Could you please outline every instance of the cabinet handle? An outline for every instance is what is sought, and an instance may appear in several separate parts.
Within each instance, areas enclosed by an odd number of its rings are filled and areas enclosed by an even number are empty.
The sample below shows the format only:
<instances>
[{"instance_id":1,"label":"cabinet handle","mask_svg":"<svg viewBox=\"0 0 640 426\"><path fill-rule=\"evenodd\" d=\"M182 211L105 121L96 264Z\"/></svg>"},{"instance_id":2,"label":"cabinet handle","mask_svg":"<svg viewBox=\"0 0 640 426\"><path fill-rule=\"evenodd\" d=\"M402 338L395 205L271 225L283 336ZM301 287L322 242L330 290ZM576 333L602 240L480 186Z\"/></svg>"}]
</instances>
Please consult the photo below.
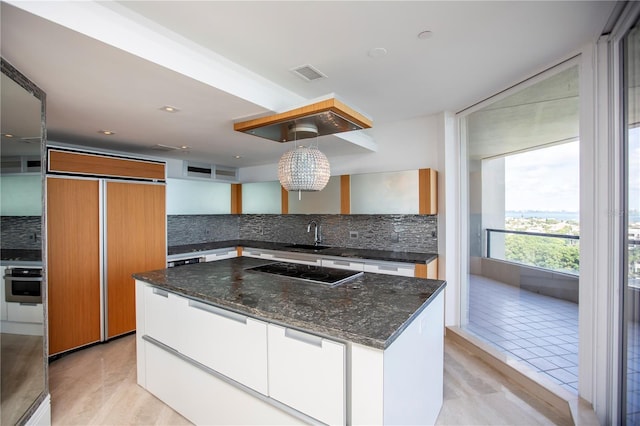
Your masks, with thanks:
<instances>
[{"instance_id":1,"label":"cabinet handle","mask_svg":"<svg viewBox=\"0 0 640 426\"><path fill-rule=\"evenodd\" d=\"M396 272L398 271L398 267L387 266L379 265L378 264L378 269L381 270L396 271Z\"/></svg>"},{"instance_id":2,"label":"cabinet handle","mask_svg":"<svg viewBox=\"0 0 640 426\"><path fill-rule=\"evenodd\" d=\"M247 318L246 316L222 309L206 304L191 300L189 302L189 306L221 317L241 323L247 324Z\"/></svg>"},{"instance_id":3,"label":"cabinet handle","mask_svg":"<svg viewBox=\"0 0 640 426\"><path fill-rule=\"evenodd\" d=\"M337 265L346 266L350 266L351 264L350 262L346 261L333 261L333 264Z\"/></svg>"},{"instance_id":4,"label":"cabinet handle","mask_svg":"<svg viewBox=\"0 0 640 426\"><path fill-rule=\"evenodd\" d=\"M168 292L160 289L154 288L153 289L153 294L155 294L163 297L168 298Z\"/></svg>"},{"instance_id":5,"label":"cabinet handle","mask_svg":"<svg viewBox=\"0 0 640 426\"><path fill-rule=\"evenodd\" d=\"M35 306L39 305L36 303L22 302L18 303L22 306Z\"/></svg>"},{"instance_id":6,"label":"cabinet handle","mask_svg":"<svg viewBox=\"0 0 640 426\"><path fill-rule=\"evenodd\" d=\"M313 335L303 332L288 328L285 328L285 336L294 340L313 345L322 348L322 338L318 336Z\"/></svg>"}]
</instances>

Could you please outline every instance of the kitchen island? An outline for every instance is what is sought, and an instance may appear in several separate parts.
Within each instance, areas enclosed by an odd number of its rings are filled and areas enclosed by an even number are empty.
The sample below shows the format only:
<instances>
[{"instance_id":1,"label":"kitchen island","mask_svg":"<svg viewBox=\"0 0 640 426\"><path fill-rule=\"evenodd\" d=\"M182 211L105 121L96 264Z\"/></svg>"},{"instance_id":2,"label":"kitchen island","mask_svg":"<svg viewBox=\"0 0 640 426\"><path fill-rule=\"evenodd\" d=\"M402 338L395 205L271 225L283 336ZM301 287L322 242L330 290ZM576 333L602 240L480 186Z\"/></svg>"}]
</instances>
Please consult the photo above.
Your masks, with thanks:
<instances>
[{"instance_id":1,"label":"kitchen island","mask_svg":"<svg viewBox=\"0 0 640 426\"><path fill-rule=\"evenodd\" d=\"M443 281L365 273L334 287L293 278L257 272L249 268L272 263L261 259L242 257L136 274L138 373L138 383L196 424L251 423L404 424L429 424L435 421L442 403L443 345Z\"/></svg>"}]
</instances>

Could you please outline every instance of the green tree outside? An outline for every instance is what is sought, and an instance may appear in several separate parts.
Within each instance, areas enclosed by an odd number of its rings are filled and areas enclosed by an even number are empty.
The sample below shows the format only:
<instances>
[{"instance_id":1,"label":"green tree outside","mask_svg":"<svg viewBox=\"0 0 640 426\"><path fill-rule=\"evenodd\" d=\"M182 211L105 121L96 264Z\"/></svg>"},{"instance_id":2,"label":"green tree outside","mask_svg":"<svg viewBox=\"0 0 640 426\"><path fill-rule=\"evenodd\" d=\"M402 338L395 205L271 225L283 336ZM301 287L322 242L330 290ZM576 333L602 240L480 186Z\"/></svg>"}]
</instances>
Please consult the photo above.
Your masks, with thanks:
<instances>
[{"instance_id":1,"label":"green tree outside","mask_svg":"<svg viewBox=\"0 0 640 426\"><path fill-rule=\"evenodd\" d=\"M577 240L568 240L559 238L541 237L521 235L505 235L505 260L516 262L543 268L574 273L579 273L579 246Z\"/></svg>"}]
</instances>

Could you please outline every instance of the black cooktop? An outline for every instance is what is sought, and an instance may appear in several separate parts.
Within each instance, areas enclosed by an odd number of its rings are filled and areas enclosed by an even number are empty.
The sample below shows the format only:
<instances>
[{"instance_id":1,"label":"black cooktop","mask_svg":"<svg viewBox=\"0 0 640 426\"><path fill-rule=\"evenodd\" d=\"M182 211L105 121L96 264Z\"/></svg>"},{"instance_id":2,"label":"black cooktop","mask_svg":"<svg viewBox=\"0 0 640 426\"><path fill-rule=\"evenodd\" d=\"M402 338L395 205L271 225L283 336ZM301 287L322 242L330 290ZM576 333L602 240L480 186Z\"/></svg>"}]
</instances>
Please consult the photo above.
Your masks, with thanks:
<instances>
[{"instance_id":1,"label":"black cooktop","mask_svg":"<svg viewBox=\"0 0 640 426\"><path fill-rule=\"evenodd\" d=\"M336 286L356 277L364 273L361 271L354 271L310 265L299 264L284 262L278 262L258 266L246 269L248 270L290 277L302 280L325 284L332 286Z\"/></svg>"}]
</instances>

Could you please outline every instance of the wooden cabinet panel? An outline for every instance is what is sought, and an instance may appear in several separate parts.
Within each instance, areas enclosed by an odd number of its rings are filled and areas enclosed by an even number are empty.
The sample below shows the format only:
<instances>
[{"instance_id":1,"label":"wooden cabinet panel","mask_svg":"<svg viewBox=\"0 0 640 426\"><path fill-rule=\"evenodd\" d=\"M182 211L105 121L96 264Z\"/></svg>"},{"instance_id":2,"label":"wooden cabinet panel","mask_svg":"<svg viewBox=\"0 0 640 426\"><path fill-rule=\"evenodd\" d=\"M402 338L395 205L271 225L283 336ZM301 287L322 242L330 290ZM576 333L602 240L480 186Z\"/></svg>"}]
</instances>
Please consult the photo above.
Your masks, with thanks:
<instances>
[{"instance_id":1,"label":"wooden cabinet panel","mask_svg":"<svg viewBox=\"0 0 640 426\"><path fill-rule=\"evenodd\" d=\"M49 353L54 354L101 340L100 325L100 272L99 181L93 180L47 178L48 199L47 204L48 285L49 333Z\"/></svg>"},{"instance_id":2,"label":"wooden cabinet panel","mask_svg":"<svg viewBox=\"0 0 640 426\"><path fill-rule=\"evenodd\" d=\"M135 330L135 293L133 273L166 268L166 226L165 203L165 186L156 184L112 182L107 182L106 197L106 230L107 240L106 259L107 281L107 312L108 316L107 331L108 338Z\"/></svg>"},{"instance_id":3,"label":"wooden cabinet panel","mask_svg":"<svg viewBox=\"0 0 640 426\"><path fill-rule=\"evenodd\" d=\"M165 180L165 166L163 163L146 160L128 159L96 154L49 149L48 152L49 157L48 172L82 175L122 177L131 178L161 180Z\"/></svg>"}]
</instances>

